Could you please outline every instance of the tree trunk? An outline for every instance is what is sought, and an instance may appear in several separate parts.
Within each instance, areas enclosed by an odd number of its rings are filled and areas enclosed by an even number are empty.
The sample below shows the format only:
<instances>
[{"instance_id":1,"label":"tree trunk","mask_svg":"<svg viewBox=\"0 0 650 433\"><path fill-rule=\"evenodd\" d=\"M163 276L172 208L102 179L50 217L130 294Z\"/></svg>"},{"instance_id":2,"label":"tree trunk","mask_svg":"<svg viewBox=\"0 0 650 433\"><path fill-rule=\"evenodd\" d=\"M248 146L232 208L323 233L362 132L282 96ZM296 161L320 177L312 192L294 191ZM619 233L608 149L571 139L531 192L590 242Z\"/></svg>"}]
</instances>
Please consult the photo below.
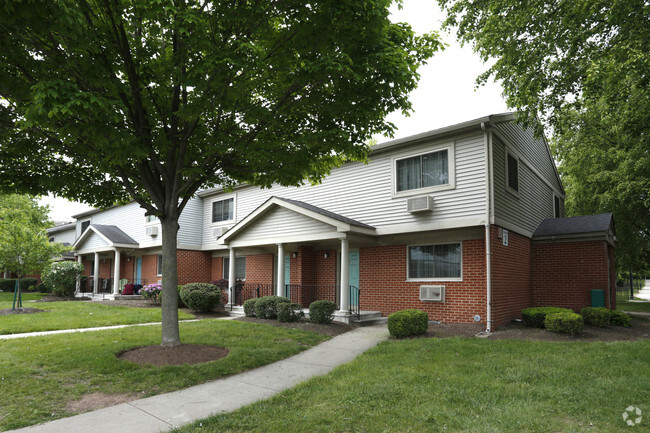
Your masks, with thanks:
<instances>
[{"instance_id":1,"label":"tree trunk","mask_svg":"<svg viewBox=\"0 0 650 433\"><path fill-rule=\"evenodd\" d=\"M177 234L179 229L178 216L172 216L161 220L162 230L162 262L163 266L162 273L162 336L161 345L167 347L173 347L181 344L179 331L178 314L178 301L177 284L178 280L177 271Z\"/></svg>"}]
</instances>

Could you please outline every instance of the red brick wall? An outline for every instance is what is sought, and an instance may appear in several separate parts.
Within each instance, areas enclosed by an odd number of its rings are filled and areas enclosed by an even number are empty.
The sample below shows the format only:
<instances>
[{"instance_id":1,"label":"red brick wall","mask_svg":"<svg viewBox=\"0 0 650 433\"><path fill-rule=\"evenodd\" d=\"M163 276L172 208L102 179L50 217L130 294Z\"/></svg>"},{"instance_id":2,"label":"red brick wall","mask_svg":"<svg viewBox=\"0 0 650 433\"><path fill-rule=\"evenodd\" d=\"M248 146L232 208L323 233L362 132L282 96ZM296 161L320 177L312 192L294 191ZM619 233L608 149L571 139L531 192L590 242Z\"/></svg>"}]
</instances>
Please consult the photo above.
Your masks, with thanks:
<instances>
[{"instance_id":1,"label":"red brick wall","mask_svg":"<svg viewBox=\"0 0 650 433\"><path fill-rule=\"evenodd\" d=\"M144 284L154 284L163 277L157 275L157 253L152 255L146 255L142 256L142 267L141 276Z\"/></svg>"},{"instance_id":2,"label":"red brick wall","mask_svg":"<svg viewBox=\"0 0 650 433\"><path fill-rule=\"evenodd\" d=\"M212 271L211 273L212 258L210 252L190 250L177 250L178 278L178 284L182 285L190 283L203 282L211 282Z\"/></svg>"},{"instance_id":3,"label":"red brick wall","mask_svg":"<svg viewBox=\"0 0 650 433\"><path fill-rule=\"evenodd\" d=\"M504 324L515 318L521 318L521 310L532 305L532 273L531 240L512 231L508 232L508 246L503 245L503 238L498 238L498 227L492 225L490 234L491 238L492 262L492 311L493 329Z\"/></svg>"},{"instance_id":4,"label":"red brick wall","mask_svg":"<svg viewBox=\"0 0 650 433\"><path fill-rule=\"evenodd\" d=\"M462 266L463 282L406 282L406 246L402 245L364 248L360 248L360 301L362 309L380 311L385 316L402 309L415 308L428 312L430 320L453 323L471 323L476 314L481 315L481 323L485 323L486 306L485 251L485 243L482 239L462 241ZM419 301L419 287L423 284L440 284L445 286L445 303Z\"/></svg>"},{"instance_id":5,"label":"red brick wall","mask_svg":"<svg viewBox=\"0 0 650 433\"><path fill-rule=\"evenodd\" d=\"M270 254L261 254L257 255L250 255L246 257L246 284L273 284L274 255Z\"/></svg>"},{"instance_id":6,"label":"red brick wall","mask_svg":"<svg viewBox=\"0 0 650 433\"><path fill-rule=\"evenodd\" d=\"M211 264L211 281L215 281L219 280L223 278L223 258L219 257L212 257Z\"/></svg>"},{"instance_id":7,"label":"red brick wall","mask_svg":"<svg viewBox=\"0 0 650 433\"><path fill-rule=\"evenodd\" d=\"M134 273L135 259L134 257L129 257L124 254L121 254L120 263L120 278L126 278L131 282L134 277Z\"/></svg>"},{"instance_id":8,"label":"red brick wall","mask_svg":"<svg viewBox=\"0 0 650 433\"><path fill-rule=\"evenodd\" d=\"M107 278L112 278L113 276L112 266L113 260L112 258L108 258L104 257L99 259L99 277L104 279Z\"/></svg>"},{"instance_id":9,"label":"red brick wall","mask_svg":"<svg viewBox=\"0 0 650 433\"><path fill-rule=\"evenodd\" d=\"M532 249L533 267L533 306L556 306L570 308L578 312L584 307L591 305L591 295L590 290L597 289L604 290L606 295L605 302L607 307L611 298L613 307L615 306L614 265L613 250L607 247L606 241L584 241L578 242L533 243ZM609 254L611 260L609 276L607 259ZM611 281L611 291L608 296L608 280Z\"/></svg>"}]
</instances>

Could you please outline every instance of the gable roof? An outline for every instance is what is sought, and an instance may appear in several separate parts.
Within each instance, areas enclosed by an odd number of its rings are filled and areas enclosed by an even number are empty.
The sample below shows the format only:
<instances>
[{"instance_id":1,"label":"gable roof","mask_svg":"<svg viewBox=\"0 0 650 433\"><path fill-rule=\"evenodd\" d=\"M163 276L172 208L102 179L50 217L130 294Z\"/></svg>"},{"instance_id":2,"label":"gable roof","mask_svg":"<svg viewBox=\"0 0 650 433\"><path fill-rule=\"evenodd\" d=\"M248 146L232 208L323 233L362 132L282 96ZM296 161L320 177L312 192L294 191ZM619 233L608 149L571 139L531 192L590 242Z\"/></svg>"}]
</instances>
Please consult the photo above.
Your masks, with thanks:
<instances>
[{"instance_id":1,"label":"gable roof","mask_svg":"<svg viewBox=\"0 0 650 433\"><path fill-rule=\"evenodd\" d=\"M138 247L139 243L129 236L116 226L112 225L95 225L91 224L74 243L75 250L77 249L94 233L100 237L111 247Z\"/></svg>"},{"instance_id":2,"label":"gable roof","mask_svg":"<svg viewBox=\"0 0 650 433\"><path fill-rule=\"evenodd\" d=\"M605 237L611 237L613 242L615 239L615 233L612 213L602 213L604 214L589 215L564 218L552 218L543 220L533 234L533 240L538 240L564 238Z\"/></svg>"},{"instance_id":3,"label":"gable roof","mask_svg":"<svg viewBox=\"0 0 650 433\"><path fill-rule=\"evenodd\" d=\"M342 233L351 232L363 234L375 234L375 228L371 226L335 213L304 202L272 196L256 209L236 224L223 235L219 239L220 242L227 243L234 239L278 208L282 208L303 216L328 225L337 232Z\"/></svg>"}]
</instances>

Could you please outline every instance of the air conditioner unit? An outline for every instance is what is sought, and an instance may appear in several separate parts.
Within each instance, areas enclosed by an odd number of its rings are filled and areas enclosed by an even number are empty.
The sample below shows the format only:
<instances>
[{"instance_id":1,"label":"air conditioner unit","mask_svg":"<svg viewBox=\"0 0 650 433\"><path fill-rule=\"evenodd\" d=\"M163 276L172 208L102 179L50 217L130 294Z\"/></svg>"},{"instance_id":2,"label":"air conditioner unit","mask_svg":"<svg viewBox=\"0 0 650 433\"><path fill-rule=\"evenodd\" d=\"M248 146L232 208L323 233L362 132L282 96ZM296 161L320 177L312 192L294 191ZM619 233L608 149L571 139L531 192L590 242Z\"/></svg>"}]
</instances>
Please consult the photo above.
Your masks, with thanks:
<instances>
[{"instance_id":1,"label":"air conditioner unit","mask_svg":"<svg viewBox=\"0 0 650 433\"><path fill-rule=\"evenodd\" d=\"M146 235L151 236L157 236L158 234L158 227L152 226L150 227L146 227Z\"/></svg>"},{"instance_id":2,"label":"air conditioner unit","mask_svg":"<svg viewBox=\"0 0 650 433\"><path fill-rule=\"evenodd\" d=\"M445 286L441 285L421 285L420 288L420 301L429 301L444 302L444 298Z\"/></svg>"},{"instance_id":3,"label":"air conditioner unit","mask_svg":"<svg viewBox=\"0 0 650 433\"><path fill-rule=\"evenodd\" d=\"M422 196L410 198L407 199L407 211L411 213L431 211L433 210L433 197L426 195L428 196Z\"/></svg>"},{"instance_id":4,"label":"air conditioner unit","mask_svg":"<svg viewBox=\"0 0 650 433\"><path fill-rule=\"evenodd\" d=\"M230 227L218 227L213 229L213 236L216 238L218 238L224 234L228 231Z\"/></svg>"}]
</instances>

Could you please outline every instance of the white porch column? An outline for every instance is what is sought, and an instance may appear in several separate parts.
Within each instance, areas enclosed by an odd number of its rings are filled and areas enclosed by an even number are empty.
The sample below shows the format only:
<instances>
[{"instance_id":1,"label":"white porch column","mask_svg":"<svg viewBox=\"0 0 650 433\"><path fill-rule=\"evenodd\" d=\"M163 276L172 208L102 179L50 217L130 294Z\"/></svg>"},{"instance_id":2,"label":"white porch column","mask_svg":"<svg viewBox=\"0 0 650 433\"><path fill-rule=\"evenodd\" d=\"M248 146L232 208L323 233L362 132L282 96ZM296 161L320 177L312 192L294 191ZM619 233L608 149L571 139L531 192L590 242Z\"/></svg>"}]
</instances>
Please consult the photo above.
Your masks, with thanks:
<instances>
[{"instance_id":1,"label":"white porch column","mask_svg":"<svg viewBox=\"0 0 650 433\"><path fill-rule=\"evenodd\" d=\"M285 269L284 246L283 244L278 244L277 273L277 277L276 296L284 296Z\"/></svg>"},{"instance_id":2,"label":"white porch column","mask_svg":"<svg viewBox=\"0 0 650 433\"><path fill-rule=\"evenodd\" d=\"M93 294L97 294L98 293L99 283L99 253L95 252L94 255L94 265L93 286Z\"/></svg>"},{"instance_id":3,"label":"white porch column","mask_svg":"<svg viewBox=\"0 0 650 433\"><path fill-rule=\"evenodd\" d=\"M78 293L82 291L81 284L81 278L79 275L76 280L76 293ZM82 264L82 258L80 254L78 257L77 255L77 262L80 264Z\"/></svg>"},{"instance_id":4,"label":"white porch column","mask_svg":"<svg viewBox=\"0 0 650 433\"><path fill-rule=\"evenodd\" d=\"M229 248L229 281L228 286L229 284L228 303L233 306L235 301L234 296L236 295L234 291L234 287L236 283L236 256L234 248Z\"/></svg>"},{"instance_id":5,"label":"white porch column","mask_svg":"<svg viewBox=\"0 0 650 433\"><path fill-rule=\"evenodd\" d=\"M350 309L349 286L349 242L346 238L341 240L341 259L340 294L340 312L345 313L349 313Z\"/></svg>"},{"instance_id":6,"label":"white porch column","mask_svg":"<svg viewBox=\"0 0 650 433\"><path fill-rule=\"evenodd\" d=\"M120 266L120 253L116 248L115 252L114 269L114 275L113 294L115 295L119 294L119 288Z\"/></svg>"}]
</instances>

